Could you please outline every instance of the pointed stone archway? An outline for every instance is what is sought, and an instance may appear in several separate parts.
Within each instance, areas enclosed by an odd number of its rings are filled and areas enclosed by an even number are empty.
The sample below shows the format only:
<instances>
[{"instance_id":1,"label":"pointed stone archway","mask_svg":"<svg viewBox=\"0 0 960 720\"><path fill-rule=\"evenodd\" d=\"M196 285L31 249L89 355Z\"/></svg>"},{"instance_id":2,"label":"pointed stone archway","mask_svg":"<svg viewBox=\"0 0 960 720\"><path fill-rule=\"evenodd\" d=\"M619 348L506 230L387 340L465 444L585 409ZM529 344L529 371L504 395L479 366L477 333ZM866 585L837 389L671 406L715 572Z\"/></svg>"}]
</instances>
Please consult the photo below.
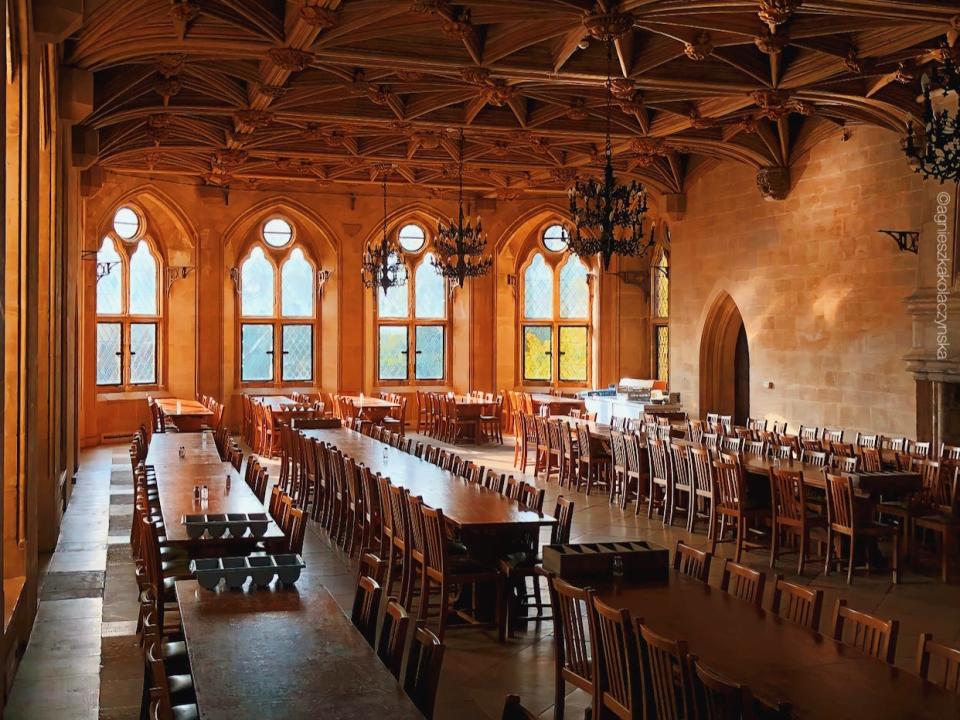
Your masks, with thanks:
<instances>
[{"instance_id":1,"label":"pointed stone archway","mask_svg":"<svg viewBox=\"0 0 960 720\"><path fill-rule=\"evenodd\" d=\"M749 413L749 350L743 320L738 307L729 294L722 292L714 301L705 321L701 337L699 381L700 391L699 406L702 414L714 412L724 415L731 415L738 424L745 423Z\"/></svg>"}]
</instances>

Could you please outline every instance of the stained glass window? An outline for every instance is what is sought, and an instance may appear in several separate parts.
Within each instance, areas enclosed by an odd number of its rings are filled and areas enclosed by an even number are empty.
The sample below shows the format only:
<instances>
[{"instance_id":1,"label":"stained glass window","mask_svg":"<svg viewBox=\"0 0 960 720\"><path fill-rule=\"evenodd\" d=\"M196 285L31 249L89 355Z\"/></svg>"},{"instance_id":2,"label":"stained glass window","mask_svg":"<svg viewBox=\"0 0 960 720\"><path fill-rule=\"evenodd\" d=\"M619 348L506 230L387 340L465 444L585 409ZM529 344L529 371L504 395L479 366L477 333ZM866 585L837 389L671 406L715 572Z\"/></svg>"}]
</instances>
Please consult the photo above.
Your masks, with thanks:
<instances>
[{"instance_id":1,"label":"stained glass window","mask_svg":"<svg viewBox=\"0 0 960 720\"><path fill-rule=\"evenodd\" d=\"M587 381L588 359L588 335L587 328L583 326L560 326L559 331L559 377L560 381L577 382L583 382Z\"/></svg>"},{"instance_id":2,"label":"stained glass window","mask_svg":"<svg viewBox=\"0 0 960 720\"><path fill-rule=\"evenodd\" d=\"M158 275L157 270L157 263L152 254L146 241L141 240L137 245L137 249L130 258L130 304L129 313L136 315L157 315L157 288Z\"/></svg>"},{"instance_id":3,"label":"stained glass window","mask_svg":"<svg viewBox=\"0 0 960 720\"><path fill-rule=\"evenodd\" d=\"M404 326L381 325L379 329L379 379L384 380L407 380L408 364L408 328Z\"/></svg>"},{"instance_id":4,"label":"stained glass window","mask_svg":"<svg viewBox=\"0 0 960 720\"><path fill-rule=\"evenodd\" d=\"M121 374L122 365L121 350L122 323L117 322L97 322L96 371L96 381L98 385L118 385L122 383Z\"/></svg>"},{"instance_id":5,"label":"stained glass window","mask_svg":"<svg viewBox=\"0 0 960 720\"><path fill-rule=\"evenodd\" d=\"M241 380L246 382L257 381L269 381L273 379L273 367L274 327L269 324L243 324L241 328Z\"/></svg>"},{"instance_id":6,"label":"stained glass window","mask_svg":"<svg viewBox=\"0 0 960 720\"><path fill-rule=\"evenodd\" d=\"M656 369L656 378L660 380L669 381L669 327L664 325L655 327L655 347Z\"/></svg>"},{"instance_id":7,"label":"stained glass window","mask_svg":"<svg viewBox=\"0 0 960 720\"><path fill-rule=\"evenodd\" d=\"M415 313L417 318L438 319L445 317L445 285L444 280L431 263L433 257L432 253L426 253L417 268L415 276Z\"/></svg>"},{"instance_id":8,"label":"stained glass window","mask_svg":"<svg viewBox=\"0 0 960 720\"><path fill-rule=\"evenodd\" d=\"M587 269L577 257L571 255L561 267L559 281L560 317L565 319L574 318L587 318L589 314L589 287L587 281L588 276Z\"/></svg>"},{"instance_id":9,"label":"stained glass window","mask_svg":"<svg viewBox=\"0 0 960 720\"><path fill-rule=\"evenodd\" d=\"M266 257L262 248L256 245L241 267L241 314L245 317L271 317L274 313L274 279L275 275L274 266Z\"/></svg>"},{"instance_id":10,"label":"stained glass window","mask_svg":"<svg viewBox=\"0 0 960 720\"><path fill-rule=\"evenodd\" d=\"M282 375L283 381L312 380L312 370L313 326L309 324L288 324L283 326L283 344Z\"/></svg>"},{"instance_id":11,"label":"stained glass window","mask_svg":"<svg viewBox=\"0 0 960 720\"><path fill-rule=\"evenodd\" d=\"M117 252L112 238L108 237L103 240L97 255L97 265L111 264L110 271L99 279L97 283L97 314L120 314L122 310L122 293L124 269L122 265L120 256Z\"/></svg>"},{"instance_id":12,"label":"stained glass window","mask_svg":"<svg viewBox=\"0 0 960 720\"><path fill-rule=\"evenodd\" d=\"M524 379L534 381L552 381L552 328L548 326L526 326L523 330L523 359Z\"/></svg>"},{"instance_id":13,"label":"stained glass window","mask_svg":"<svg viewBox=\"0 0 960 720\"><path fill-rule=\"evenodd\" d=\"M655 317L661 318L665 318L669 317L669 267L667 253L661 253L659 260L655 264L653 270L653 306Z\"/></svg>"},{"instance_id":14,"label":"stained glass window","mask_svg":"<svg viewBox=\"0 0 960 720\"><path fill-rule=\"evenodd\" d=\"M294 248L281 268L281 312L284 317L312 317L314 313L314 297L313 268L300 248Z\"/></svg>"},{"instance_id":15,"label":"stained glass window","mask_svg":"<svg viewBox=\"0 0 960 720\"><path fill-rule=\"evenodd\" d=\"M438 380L443 378L444 372L444 343L445 328L441 325L416 326L416 337L415 376L417 380Z\"/></svg>"},{"instance_id":16,"label":"stained glass window","mask_svg":"<svg viewBox=\"0 0 960 720\"><path fill-rule=\"evenodd\" d=\"M130 328L130 384L155 384L157 380L156 346L157 336L157 325L153 323L131 323Z\"/></svg>"},{"instance_id":17,"label":"stained glass window","mask_svg":"<svg viewBox=\"0 0 960 720\"><path fill-rule=\"evenodd\" d=\"M546 263L542 254L536 253L524 274L524 317L528 319L553 319L553 271Z\"/></svg>"}]
</instances>

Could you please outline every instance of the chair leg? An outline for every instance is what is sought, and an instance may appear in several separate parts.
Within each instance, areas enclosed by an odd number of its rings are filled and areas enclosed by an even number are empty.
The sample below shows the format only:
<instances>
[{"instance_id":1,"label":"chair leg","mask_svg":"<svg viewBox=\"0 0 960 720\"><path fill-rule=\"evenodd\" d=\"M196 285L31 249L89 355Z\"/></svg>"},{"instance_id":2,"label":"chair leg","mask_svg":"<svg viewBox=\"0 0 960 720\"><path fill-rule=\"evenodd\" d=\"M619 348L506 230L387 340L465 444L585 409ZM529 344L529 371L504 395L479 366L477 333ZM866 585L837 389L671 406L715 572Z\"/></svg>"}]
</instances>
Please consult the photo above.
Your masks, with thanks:
<instances>
[{"instance_id":1,"label":"chair leg","mask_svg":"<svg viewBox=\"0 0 960 720\"><path fill-rule=\"evenodd\" d=\"M778 547L780 535L780 529L777 525L776 520L774 520L771 536L770 565L771 569L775 567L778 554Z\"/></svg>"},{"instance_id":2,"label":"chair leg","mask_svg":"<svg viewBox=\"0 0 960 720\"><path fill-rule=\"evenodd\" d=\"M802 575L807 557L809 540L808 537L809 531L806 527L802 527L800 534L800 542L798 566L798 575Z\"/></svg>"},{"instance_id":3,"label":"chair leg","mask_svg":"<svg viewBox=\"0 0 960 720\"><path fill-rule=\"evenodd\" d=\"M831 564L833 549L833 531L828 527L827 532L826 546L824 554L824 575L829 575L831 568Z\"/></svg>"},{"instance_id":4,"label":"chair leg","mask_svg":"<svg viewBox=\"0 0 960 720\"><path fill-rule=\"evenodd\" d=\"M850 556L849 561L847 579L847 585L852 584L855 558L855 544L854 537L850 536L849 551Z\"/></svg>"},{"instance_id":5,"label":"chair leg","mask_svg":"<svg viewBox=\"0 0 960 720\"><path fill-rule=\"evenodd\" d=\"M893 584L899 584L900 580L900 575L901 553L899 532L893 535L894 551L892 565L892 580ZM942 561L942 573L946 572L946 564L947 550L946 535L942 537L941 553Z\"/></svg>"},{"instance_id":6,"label":"chair leg","mask_svg":"<svg viewBox=\"0 0 960 720\"><path fill-rule=\"evenodd\" d=\"M737 534L735 560L735 562L740 563L742 558L744 536L746 531L746 519L742 516L738 518L736 530Z\"/></svg>"}]
</instances>

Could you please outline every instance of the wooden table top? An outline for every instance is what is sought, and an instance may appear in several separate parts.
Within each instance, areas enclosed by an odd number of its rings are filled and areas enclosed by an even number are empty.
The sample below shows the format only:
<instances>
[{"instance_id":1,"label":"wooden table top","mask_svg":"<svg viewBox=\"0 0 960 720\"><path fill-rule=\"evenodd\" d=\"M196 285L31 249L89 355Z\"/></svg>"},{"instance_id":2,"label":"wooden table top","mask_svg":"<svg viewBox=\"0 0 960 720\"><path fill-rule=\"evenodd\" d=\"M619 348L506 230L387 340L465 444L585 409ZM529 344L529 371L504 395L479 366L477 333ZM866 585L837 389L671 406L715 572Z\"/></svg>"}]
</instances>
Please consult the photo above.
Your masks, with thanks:
<instances>
[{"instance_id":1,"label":"wooden table top","mask_svg":"<svg viewBox=\"0 0 960 720\"><path fill-rule=\"evenodd\" d=\"M201 720L240 720L337 718L341 720L380 718L394 720L421 720L422 716L316 576L307 567L294 587L245 591L208 591L193 580L177 582L177 596Z\"/></svg>"},{"instance_id":2,"label":"wooden table top","mask_svg":"<svg viewBox=\"0 0 960 720\"><path fill-rule=\"evenodd\" d=\"M485 400L485 399L467 396L457 396L453 399L457 405L472 406L470 405L485 406L494 405L496 400Z\"/></svg>"},{"instance_id":3,"label":"wooden table top","mask_svg":"<svg viewBox=\"0 0 960 720\"><path fill-rule=\"evenodd\" d=\"M264 405L268 406L275 412L284 410L287 406L296 405L297 403L291 398L287 396L277 395L265 395L263 396L251 396L252 399Z\"/></svg>"},{"instance_id":4,"label":"wooden table top","mask_svg":"<svg viewBox=\"0 0 960 720\"><path fill-rule=\"evenodd\" d=\"M641 619L657 633L689 642L690 652L721 674L750 686L756 696L767 703L792 702L794 718L857 718L884 719L957 718L960 714L960 696L943 690L911 674L868 657L857 650L804 629L709 586L681 576L672 571L666 584L629 585L618 588L595 586L602 601L615 607L629 609L634 619Z\"/></svg>"},{"instance_id":5,"label":"wooden table top","mask_svg":"<svg viewBox=\"0 0 960 720\"><path fill-rule=\"evenodd\" d=\"M154 400L164 414L173 418L177 417L196 416L210 416L215 413L198 401L174 398L161 398Z\"/></svg>"},{"instance_id":6,"label":"wooden table top","mask_svg":"<svg viewBox=\"0 0 960 720\"><path fill-rule=\"evenodd\" d=\"M559 405L564 404L578 407L583 405L583 400L580 398L573 398L553 395L542 393L535 393L530 396L535 404Z\"/></svg>"},{"instance_id":7,"label":"wooden table top","mask_svg":"<svg viewBox=\"0 0 960 720\"><path fill-rule=\"evenodd\" d=\"M355 406L362 409L371 408L395 408L400 407L399 403L394 402L375 397L363 396L346 396L352 401Z\"/></svg>"},{"instance_id":8,"label":"wooden table top","mask_svg":"<svg viewBox=\"0 0 960 720\"><path fill-rule=\"evenodd\" d=\"M158 433L153 435L147 457L146 464L155 466L158 498L168 541L174 543L202 543L207 541L190 539L181 520L185 514L214 513L256 513L265 512L264 506L230 463L221 461L212 438L203 446L201 437L197 434ZM208 498L205 502L194 498L194 487L199 484L208 486ZM267 539L284 537L279 528L272 521L263 537ZM216 543L228 544L233 541L249 543L251 538L217 538ZM180 444L186 449L186 458L179 458L178 452ZM229 473L232 487L226 489L226 477Z\"/></svg>"},{"instance_id":9,"label":"wooden table top","mask_svg":"<svg viewBox=\"0 0 960 720\"><path fill-rule=\"evenodd\" d=\"M448 520L458 527L492 527L514 525L547 526L555 524L555 518L528 510L521 510L516 502L479 486L467 483L433 464L349 429L304 430L307 436L329 443L374 472L390 478L393 483L407 488L412 494L422 496L424 502L431 507L441 509ZM384 449L388 460L384 462Z\"/></svg>"}]
</instances>

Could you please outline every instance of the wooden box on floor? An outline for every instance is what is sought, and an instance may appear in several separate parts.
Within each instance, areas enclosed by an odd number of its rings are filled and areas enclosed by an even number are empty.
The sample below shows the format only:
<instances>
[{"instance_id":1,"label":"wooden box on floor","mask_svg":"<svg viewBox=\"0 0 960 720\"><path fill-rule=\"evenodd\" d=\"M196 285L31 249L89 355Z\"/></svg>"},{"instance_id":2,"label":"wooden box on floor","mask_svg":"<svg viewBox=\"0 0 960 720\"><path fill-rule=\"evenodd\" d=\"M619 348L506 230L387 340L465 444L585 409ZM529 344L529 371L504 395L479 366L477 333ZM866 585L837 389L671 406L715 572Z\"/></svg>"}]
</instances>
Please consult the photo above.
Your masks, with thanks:
<instances>
[{"instance_id":1,"label":"wooden box on floor","mask_svg":"<svg viewBox=\"0 0 960 720\"><path fill-rule=\"evenodd\" d=\"M623 566L623 576L633 581L666 581L669 565L669 550L649 542L637 540L631 541L553 545L543 546L543 566L545 570L558 574L563 579L581 579L593 576L611 577L613 569L614 558L620 556Z\"/></svg>"}]
</instances>

